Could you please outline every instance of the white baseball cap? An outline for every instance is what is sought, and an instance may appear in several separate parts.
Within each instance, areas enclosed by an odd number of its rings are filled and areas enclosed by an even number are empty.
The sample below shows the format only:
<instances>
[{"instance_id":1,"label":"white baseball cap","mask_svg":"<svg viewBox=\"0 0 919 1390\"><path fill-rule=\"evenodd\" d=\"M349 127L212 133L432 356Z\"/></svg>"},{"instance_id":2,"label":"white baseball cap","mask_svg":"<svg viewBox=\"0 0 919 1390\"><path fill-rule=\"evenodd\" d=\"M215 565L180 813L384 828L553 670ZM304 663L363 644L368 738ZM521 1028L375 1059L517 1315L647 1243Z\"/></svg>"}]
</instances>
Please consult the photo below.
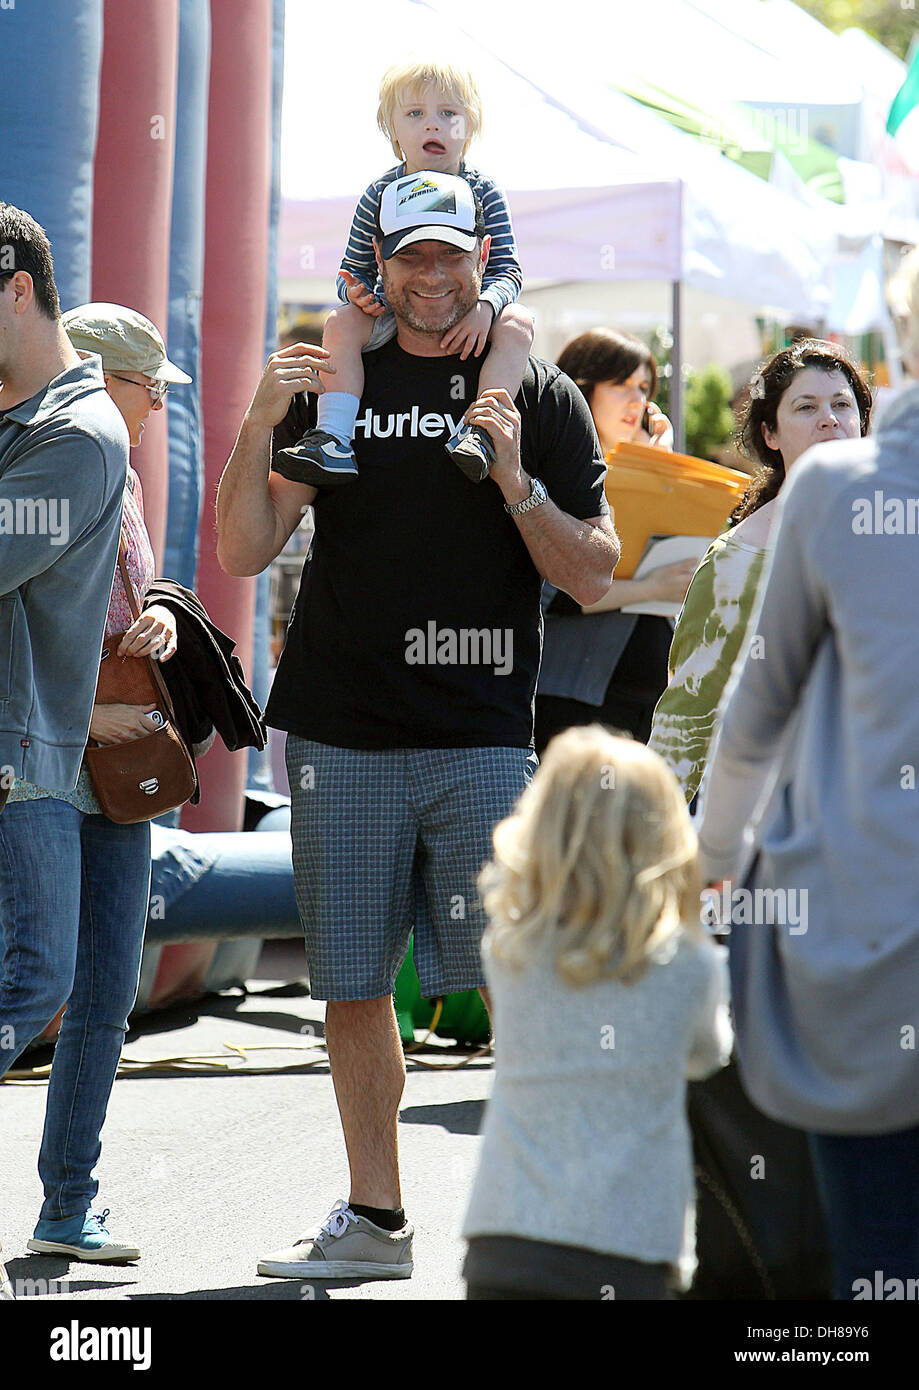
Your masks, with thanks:
<instances>
[{"instance_id":1,"label":"white baseball cap","mask_svg":"<svg viewBox=\"0 0 919 1390\"><path fill-rule=\"evenodd\" d=\"M421 171L392 181L384 188L380 203L378 225L381 256L386 261L403 247L418 241L438 240L471 252L485 232L484 216L481 205L466 179L433 171Z\"/></svg>"}]
</instances>

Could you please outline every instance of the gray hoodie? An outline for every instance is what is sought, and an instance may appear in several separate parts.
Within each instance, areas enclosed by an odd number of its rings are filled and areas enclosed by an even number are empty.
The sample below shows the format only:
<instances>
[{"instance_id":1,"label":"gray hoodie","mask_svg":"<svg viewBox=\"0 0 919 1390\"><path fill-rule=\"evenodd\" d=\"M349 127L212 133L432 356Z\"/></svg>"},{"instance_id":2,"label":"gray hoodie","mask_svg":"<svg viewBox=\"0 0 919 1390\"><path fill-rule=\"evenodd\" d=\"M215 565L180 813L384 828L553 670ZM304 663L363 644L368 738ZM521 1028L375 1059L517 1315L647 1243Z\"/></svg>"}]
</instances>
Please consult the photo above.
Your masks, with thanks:
<instances>
[{"instance_id":1,"label":"gray hoodie","mask_svg":"<svg viewBox=\"0 0 919 1390\"><path fill-rule=\"evenodd\" d=\"M129 448L128 434L123 418L105 388L100 358L90 355L31 398L0 414L0 774L67 791L76 785L90 721L102 639L116 562Z\"/></svg>"}]
</instances>

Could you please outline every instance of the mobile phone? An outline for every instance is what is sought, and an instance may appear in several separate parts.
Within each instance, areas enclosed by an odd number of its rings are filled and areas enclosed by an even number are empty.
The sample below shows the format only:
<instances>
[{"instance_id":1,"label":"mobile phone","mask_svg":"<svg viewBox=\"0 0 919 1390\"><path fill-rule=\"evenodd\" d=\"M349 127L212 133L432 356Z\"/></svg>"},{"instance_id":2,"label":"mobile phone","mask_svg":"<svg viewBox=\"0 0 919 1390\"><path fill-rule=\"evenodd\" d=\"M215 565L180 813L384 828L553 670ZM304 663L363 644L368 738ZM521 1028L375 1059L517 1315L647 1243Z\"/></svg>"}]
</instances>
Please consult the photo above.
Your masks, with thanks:
<instances>
[{"instance_id":1,"label":"mobile phone","mask_svg":"<svg viewBox=\"0 0 919 1390\"><path fill-rule=\"evenodd\" d=\"M641 427L646 433L651 434L651 428L650 415L648 409L646 407L641 420Z\"/></svg>"}]
</instances>

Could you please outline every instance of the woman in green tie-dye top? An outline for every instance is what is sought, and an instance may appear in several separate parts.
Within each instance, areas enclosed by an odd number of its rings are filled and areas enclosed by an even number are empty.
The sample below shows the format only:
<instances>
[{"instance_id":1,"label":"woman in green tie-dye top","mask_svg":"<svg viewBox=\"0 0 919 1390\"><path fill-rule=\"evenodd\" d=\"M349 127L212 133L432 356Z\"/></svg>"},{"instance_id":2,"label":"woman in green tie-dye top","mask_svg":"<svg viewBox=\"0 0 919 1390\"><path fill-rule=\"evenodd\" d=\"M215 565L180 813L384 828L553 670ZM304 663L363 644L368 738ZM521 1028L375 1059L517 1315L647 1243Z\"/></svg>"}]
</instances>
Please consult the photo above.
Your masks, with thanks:
<instances>
[{"instance_id":1,"label":"woman in green tie-dye top","mask_svg":"<svg viewBox=\"0 0 919 1390\"><path fill-rule=\"evenodd\" d=\"M695 795L702 779L723 693L746 640L770 538L776 499L791 466L814 443L866 434L870 417L871 393L842 349L831 343L806 338L775 354L755 373L737 432L742 451L762 465L730 519L732 526L712 543L692 579L675 631L669 657L670 683L656 706L649 745L667 762L681 784L688 803ZM751 660L757 656L754 636L748 649Z\"/></svg>"}]
</instances>

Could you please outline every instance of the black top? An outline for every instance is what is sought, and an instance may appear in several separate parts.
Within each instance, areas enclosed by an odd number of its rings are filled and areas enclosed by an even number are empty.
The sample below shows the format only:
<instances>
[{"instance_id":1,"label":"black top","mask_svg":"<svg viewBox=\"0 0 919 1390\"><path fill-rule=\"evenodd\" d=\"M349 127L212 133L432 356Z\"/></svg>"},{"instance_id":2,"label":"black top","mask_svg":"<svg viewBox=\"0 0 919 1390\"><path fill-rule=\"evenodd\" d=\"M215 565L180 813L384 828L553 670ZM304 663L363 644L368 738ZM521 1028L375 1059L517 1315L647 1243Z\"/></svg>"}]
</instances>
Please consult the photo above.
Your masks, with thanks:
<instances>
[{"instance_id":1,"label":"black top","mask_svg":"<svg viewBox=\"0 0 919 1390\"><path fill-rule=\"evenodd\" d=\"M315 531L266 712L268 724L328 744L354 748L532 746L532 705L541 649L540 577L494 482L470 483L443 448L476 392L481 361L409 355L395 340L364 357L366 381L354 439L360 480L319 494L315 502ZM554 504L579 520L608 514L604 490L605 469L588 405L574 384L553 365L531 358L516 404L522 415L521 453L524 470L543 481ZM314 403L298 395L273 435L275 451L297 440L314 417Z\"/></svg>"},{"instance_id":2,"label":"black top","mask_svg":"<svg viewBox=\"0 0 919 1390\"><path fill-rule=\"evenodd\" d=\"M614 693L644 704L650 703L651 713L668 683L668 664L674 629L666 617L644 614L638 616L634 629L612 676L607 691L607 699Z\"/></svg>"},{"instance_id":3,"label":"black top","mask_svg":"<svg viewBox=\"0 0 919 1390\"><path fill-rule=\"evenodd\" d=\"M614 664L599 708L614 709L621 702L644 709L642 720L647 719L649 733L653 711L668 683L670 650L673 638L673 624L666 618L656 615L632 615L631 631ZM556 616L575 617L579 623L595 624L597 618L610 616L615 612L624 622L631 616L616 610L609 610L609 614L583 614L581 608L566 593L556 593L547 611ZM585 703L582 697L566 694L566 698ZM555 698L555 687L550 685L550 697Z\"/></svg>"}]
</instances>

